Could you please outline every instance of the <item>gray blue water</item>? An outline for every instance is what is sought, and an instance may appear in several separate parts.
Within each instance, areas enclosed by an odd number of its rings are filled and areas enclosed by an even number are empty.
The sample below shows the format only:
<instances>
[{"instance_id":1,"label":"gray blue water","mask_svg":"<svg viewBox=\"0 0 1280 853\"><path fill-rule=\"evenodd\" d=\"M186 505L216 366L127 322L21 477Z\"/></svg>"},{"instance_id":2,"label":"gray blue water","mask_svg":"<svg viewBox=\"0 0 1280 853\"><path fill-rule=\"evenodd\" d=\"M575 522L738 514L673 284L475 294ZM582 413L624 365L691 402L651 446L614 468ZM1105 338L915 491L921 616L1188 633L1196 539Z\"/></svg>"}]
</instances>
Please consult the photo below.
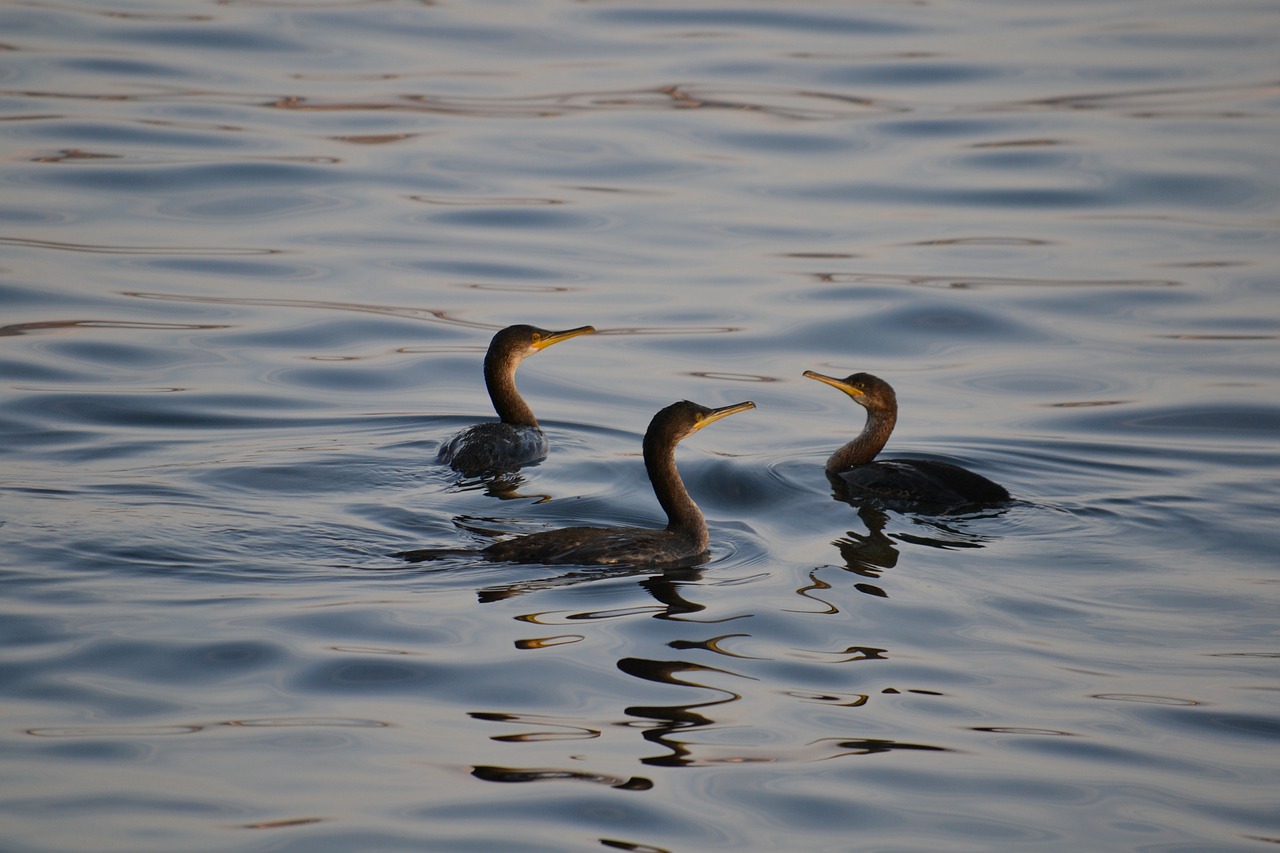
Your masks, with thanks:
<instances>
[{"instance_id":1,"label":"gray blue water","mask_svg":"<svg viewBox=\"0 0 1280 853\"><path fill-rule=\"evenodd\" d=\"M28 853L215 851L949 851L1267 851L1280 842L1280 30L1275 0L1060 2L443 2L75 0L0 4L0 850ZM638 451L652 413L684 397L714 407L750 398L759 406L686 439L677 461L711 528L710 560L670 572L447 562L409 566L387 555L409 547L478 547L498 535L576 524L662 524ZM885 454L955 460L1009 487L1016 504L945 517L836 501L821 466L862 424L862 410L803 370L876 373L896 386L902 414ZM512 323L599 328L526 361L519 385L550 435L551 454L504 490L433 464L440 441L491 413L479 367L493 331Z\"/></svg>"}]
</instances>

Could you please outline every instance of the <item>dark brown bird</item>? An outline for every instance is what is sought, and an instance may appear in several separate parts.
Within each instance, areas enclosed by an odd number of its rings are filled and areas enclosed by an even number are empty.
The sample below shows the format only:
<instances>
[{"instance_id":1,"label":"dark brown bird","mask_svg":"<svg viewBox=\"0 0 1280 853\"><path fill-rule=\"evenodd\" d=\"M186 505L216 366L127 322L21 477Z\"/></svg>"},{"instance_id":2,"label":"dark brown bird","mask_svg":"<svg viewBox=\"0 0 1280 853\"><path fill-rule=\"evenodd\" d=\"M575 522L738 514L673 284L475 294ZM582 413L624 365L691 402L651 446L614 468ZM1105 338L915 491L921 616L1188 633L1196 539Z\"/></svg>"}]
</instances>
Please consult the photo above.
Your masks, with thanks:
<instances>
[{"instance_id":1,"label":"dark brown bird","mask_svg":"<svg viewBox=\"0 0 1280 853\"><path fill-rule=\"evenodd\" d=\"M892 387L882 379L867 373L855 373L841 380L811 371L802 374L841 390L867 411L866 422L859 435L837 450L826 462L826 472L835 487L851 497L870 498L893 504L910 504L929 509L950 510L1004 503L1012 499L1006 489L986 478L951 463L932 460L909 459L875 460L891 434L897 419L897 400Z\"/></svg>"},{"instance_id":2,"label":"dark brown bird","mask_svg":"<svg viewBox=\"0 0 1280 853\"><path fill-rule=\"evenodd\" d=\"M518 392L514 373L523 359L558 342L595 331L593 326L585 326L563 331L550 331L527 325L514 325L500 331L492 338L484 363L485 384L500 421L477 424L468 428L441 445L436 462L447 465L468 477L514 470L521 466L544 459L548 449L547 441L531 409Z\"/></svg>"}]
</instances>

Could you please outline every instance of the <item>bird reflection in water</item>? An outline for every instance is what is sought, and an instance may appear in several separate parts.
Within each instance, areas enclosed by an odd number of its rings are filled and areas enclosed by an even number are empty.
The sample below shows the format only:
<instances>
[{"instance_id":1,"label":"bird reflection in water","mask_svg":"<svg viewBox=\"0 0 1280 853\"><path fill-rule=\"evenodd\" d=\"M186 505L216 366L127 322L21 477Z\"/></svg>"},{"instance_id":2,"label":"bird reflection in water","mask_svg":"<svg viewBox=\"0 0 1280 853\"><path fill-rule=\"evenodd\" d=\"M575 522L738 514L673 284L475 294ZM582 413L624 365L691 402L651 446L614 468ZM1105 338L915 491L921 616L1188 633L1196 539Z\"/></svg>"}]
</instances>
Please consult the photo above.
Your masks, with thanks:
<instances>
[{"instance_id":1,"label":"bird reflection in water","mask_svg":"<svg viewBox=\"0 0 1280 853\"><path fill-rule=\"evenodd\" d=\"M762 659L735 648L752 642L752 633L722 625L750 618L750 614L737 614L722 619L706 618L706 606L690 599L690 593L703 588L705 568L648 569L632 568L569 570L556 576L488 587L480 592L481 602L507 600L525 593L632 576L655 602L651 608L633 604L625 609L575 613L529 613L515 618L524 624L561 628L582 621L644 616L682 622L696 631L699 626L716 626L701 636L667 642L673 653L660 659L631 656L618 659L615 665L621 673L646 682L690 691L690 701L658 705L631 705L622 709L626 721L515 713L474 711L472 718L519 728L491 736L493 741L508 743L597 739L620 728L637 733L660 751L639 759L644 765L662 767L717 766L750 763L781 763L822 761L837 757L879 754L894 751L946 751L946 747L898 740L839 735L804 744L778 745L778 737L756 738L749 731L738 744L722 740L726 720L740 718L742 710L730 710L736 703L750 699L746 691L760 682L750 668ZM474 767L473 776L493 782L563 781L596 783L626 790L644 790L649 780L641 776L625 778L577 768L537 767L501 767L488 765ZM888 659L887 649L839 644L830 649L796 651L806 659L840 667ZM784 694L797 701L843 708L860 708L874 702L873 695L819 690L793 690ZM552 633L516 641L516 648L533 650L582 641L587 634ZM940 695L929 691L884 686L875 693L894 696L903 692ZM866 538L892 548L881 530ZM713 654L715 666L698 659Z\"/></svg>"},{"instance_id":2,"label":"bird reflection in water","mask_svg":"<svg viewBox=\"0 0 1280 853\"><path fill-rule=\"evenodd\" d=\"M699 743L694 735L697 729L713 729L720 725L712 716L712 709L739 701L743 696L724 687L704 683L702 676L726 675L755 680L749 675L683 661L659 661L625 657L618 661L618 669L630 675L651 682L713 691L721 696L707 701L678 705L628 707L625 713L648 721L641 730L643 739L666 749L666 753L640 759L644 764L652 766L705 766L753 763L776 763L820 761L842 756L875 754L899 750L930 751L949 751L946 747L886 739L826 738L792 749L763 747L755 741L738 745ZM831 696L831 705L860 708L866 701L849 702L847 696ZM890 688L881 692L897 694L901 691Z\"/></svg>"},{"instance_id":3,"label":"bird reflection in water","mask_svg":"<svg viewBox=\"0 0 1280 853\"><path fill-rule=\"evenodd\" d=\"M867 529L866 535L849 530L846 537L835 540L834 544L838 549L847 569L857 575L875 580L879 579L883 570L895 567L900 554L892 539L883 532L887 519L887 512L874 506L863 506L858 509L858 514ZM858 583L854 587L865 593L882 597L888 597L886 592L876 584Z\"/></svg>"},{"instance_id":4,"label":"bird reflection in water","mask_svg":"<svg viewBox=\"0 0 1280 853\"><path fill-rule=\"evenodd\" d=\"M910 517L912 522L931 531L929 535L906 532L884 533L891 515L876 501L861 503L844 495L841 500L852 505L866 528L866 533L851 531L833 542L840 554L846 569L856 575L873 580L879 580L884 570L896 567L901 555L898 544L903 543L947 550L983 548L996 538L966 530L962 526L965 520L979 516L936 517L927 515ZM882 597L889 597L882 587L868 583L856 583L855 587L866 594Z\"/></svg>"},{"instance_id":5,"label":"bird reflection in water","mask_svg":"<svg viewBox=\"0 0 1280 853\"><path fill-rule=\"evenodd\" d=\"M642 791L653 788L653 782L647 778L635 776L625 779L605 774L591 773L550 768L512 768L487 765L475 765L472 770L472 776L486 781L510 783L545 781L580 781L603 785L617 789Z\"/></svg>"},{"instance_id":6,"label":"bird reflection in water","mask_svg":"<svg viewBox=\"0 0 1280 853\"><path fill-rule=\"evenodd\" d=\"M637 584L649 593L658 604L651 608L654 618L675 620L705 610L705 605L692 602L683 597L679 589L686 584L696 584L702 577L702 569L698 567L667 568L657 572L651 567L621 566L617 567L595 567L569 570L551 576L528 578L481 588L477 593L479 604L508 600L527 593L566 588L584 583L596 583L623 578L641 578Z\"/></svg>"},{"instance_id":7,"label":"bird reflection in water","mask_svg":"<svg viewBox=\"0 0 1280 853\"><path fill-rule=\"evenodd\" d=\"M509 471L488 474L475 478L463 478L452 484L449 490L454 492L483 491L486 496L501 500L525 500L537 505L552 500L553 496L548 493L525 492L520 489L528 482L521 474Z\"/></svg>"}]
</instances>

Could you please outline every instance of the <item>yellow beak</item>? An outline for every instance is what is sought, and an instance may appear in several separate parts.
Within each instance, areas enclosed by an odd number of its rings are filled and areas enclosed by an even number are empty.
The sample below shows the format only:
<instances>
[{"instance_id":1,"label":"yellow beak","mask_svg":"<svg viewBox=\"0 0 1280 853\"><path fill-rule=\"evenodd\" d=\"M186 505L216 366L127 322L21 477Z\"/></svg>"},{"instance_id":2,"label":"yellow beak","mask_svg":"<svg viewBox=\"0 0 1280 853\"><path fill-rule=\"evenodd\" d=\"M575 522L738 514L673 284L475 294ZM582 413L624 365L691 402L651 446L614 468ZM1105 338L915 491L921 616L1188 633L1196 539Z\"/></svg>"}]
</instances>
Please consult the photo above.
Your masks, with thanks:
<instances>
[{"instance_id":1,"label":"yellow beak","mask_svg":"<svg viewBox=\"0 0 1280 853\"><path fill-rule=\"evenodd\" d=\"M804 377L811 378L836 388L842 391L851 397L865 396L865 392L847 384L842 380L814 372L810 370L806 370L803 374Z\"/></svg>"},{"instance_id":2,"label":"yellow beak","mask_svg":"<svg viewBox=\"0 0 1280 853\"><path fill-rule=\"evenodd\" d=\"M533 350L538 351L557 343L580 335L593 333L597 330L592 326L589 325L563 331L553 332L543 337L535 343L531 345Z\"/></svg>"},{"instance_id":3,"label":"yellow beak","mask_svg":"<svg viewBox=\"0 0 1280 853\"><path fill-rule=\"evenodd\" d=\"M709 413L699 420L695 427L696 431L714 422L730 415L756 408L754 402L748 401L743 402L711 410Z\"/></svg>"}]
</instances>

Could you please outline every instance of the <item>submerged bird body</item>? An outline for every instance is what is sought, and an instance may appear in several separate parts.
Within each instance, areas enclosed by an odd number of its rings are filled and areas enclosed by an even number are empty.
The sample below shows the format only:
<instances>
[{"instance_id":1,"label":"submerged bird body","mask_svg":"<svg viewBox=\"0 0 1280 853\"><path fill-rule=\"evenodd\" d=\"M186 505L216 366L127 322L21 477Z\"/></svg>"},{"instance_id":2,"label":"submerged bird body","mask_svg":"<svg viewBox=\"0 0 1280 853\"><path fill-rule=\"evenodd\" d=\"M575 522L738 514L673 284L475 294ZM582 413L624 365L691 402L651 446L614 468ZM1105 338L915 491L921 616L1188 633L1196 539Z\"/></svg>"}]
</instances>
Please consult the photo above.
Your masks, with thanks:
<instances>
[{"instance_id":1,"label":"submerged bird body","mask_svg":"<svg viewBox=\"0 0 1280 853\"><path fill-rule=\"evenodd\" d=\"M729 415L755 407L750 401L713 410L686 400L666 407L655 415L645 434L643 447L645 467L657 498L669 521L663 529L628 527L573 527L544 531L494 543L480 550L450 549L420 549L392 555L413 562L460 556L498 562L588 565L626 565L664 567L694 565L706 558L710 538L702 513L687 492L675 464L675 444L706 425Z\"/></svg>"},{"instance_id":2,"label":"submerged bird body","mask_svg":"<svg viewBox=\"0 0 1280 853\"><path fill-rule=\"evenodd\" d=\"M448 465L465 476L473 477L488 473L502 473L545 459L548 449L548 440L538 426L521 426L500 422L487 422L472 426L454 436L442 445L437 455L437 462Z\"/></svg>"},{"instance_id":3,"label":"submerged bird body","mask_svg":"<svg viewBox=\"0 0 1280 853\"><path fill-rule=\"evenodd\" d=\"M442 444L437 454L437 462L451 467L466 476L509 471L544 458L548 448L547 441L531 409L518 392L515 383L515 371L523 359L555 343L595 331L591 325L555 332L527 325L515 325L499 331L492 339L485 358L484 371L486 387L500 421L473 425Z\"/></svg>"},{"instance_id":4,"label":"submerged bird body","mask_svg":"<svg viewBox=\"0 0 1280 853\"><path fill-rule=\"evenodd\" d=\"M1010 497L1007 490L986 478L957 465L941 461L917 459L879 460L841 472L836 475L847 492L894 502L923 503L952 507L993 504L1008 501Z\"/></svg>"},{"instance_id":5,"label":"submerged bird body","mask_svg":"<svg viewBox=\"0 0 1280 853\"><path fill-rule=\"evenodd\" d=\"M866 373L855 373L841 380L806 370L805 376L835 387L849 396L867 410L867 420L859 435L836 451L826 462L826 473L837 488L852 497L869 498L897 504L909 504L940 509L952 509L1003 503L1012 499L1004 487L957 465L941 461L912 459L875 460L877 455L886 443L896 423L897 413L896 395L888 382Z\"/></svg>"}]
</instances>

